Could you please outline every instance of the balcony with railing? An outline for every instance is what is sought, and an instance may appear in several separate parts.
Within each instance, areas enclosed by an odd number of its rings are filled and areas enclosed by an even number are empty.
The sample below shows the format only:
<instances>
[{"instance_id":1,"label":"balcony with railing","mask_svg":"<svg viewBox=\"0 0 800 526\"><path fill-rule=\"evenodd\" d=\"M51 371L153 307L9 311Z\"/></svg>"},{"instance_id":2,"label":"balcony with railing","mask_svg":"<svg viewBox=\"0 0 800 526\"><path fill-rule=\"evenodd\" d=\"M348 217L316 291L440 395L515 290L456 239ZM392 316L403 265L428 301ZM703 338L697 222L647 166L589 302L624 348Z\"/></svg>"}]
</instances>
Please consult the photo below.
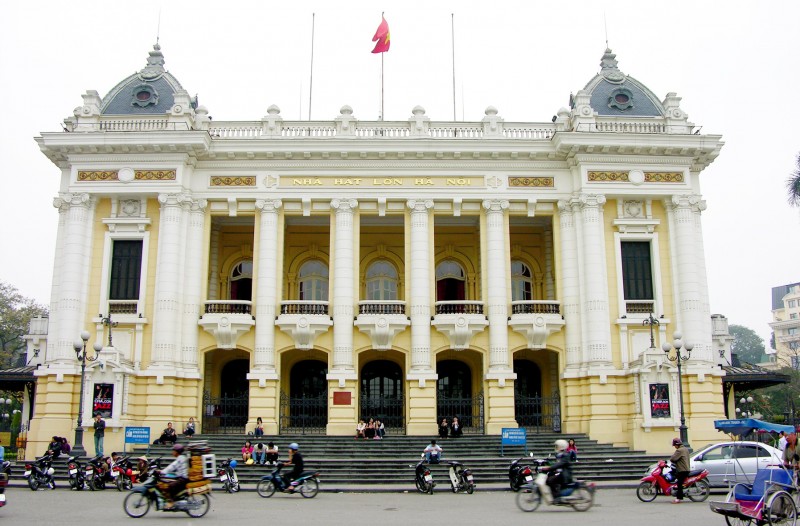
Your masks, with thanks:
<instances>
[{"instance_id":1,"label":"balcony with railing","mask_svg":"<svg viewBox=\"0 0 800 526\"><path fill-rule=\"evenodd\" d=\"M484 330L488 325L488 321L484 313L484 305L482 301L462 300L458 301L437 301L434 306L436 311L431 323L437 330L448 336L451 348L455 350L463 350L468 348L471 338Z\"/></svg>"},{"instance_id":2,"label":"balcony with railing","mask_svg":"<svg viewBox=\"0 0 800 526\"><path fill-rule=\"evenodd\" d=\"M362 332L371 337L373 349L386 350L391 349L392 339L409 326L410 322L406 314L406 306L404 301L392 300L379 301L375 300L359 301L359 313L354 322L355 326Z\"/></svg>"},{"instance_id":3,"label":"balcony with railing","mask_svg":"<svg viewBox=\"0 0 800 526\"><path fill-rule=\"evenodd\" d=\"M235 349L238 338L249 331L255 324L255 319L252 313L252 302L241 300L212 300L204 302L203 313L198 323L201 327L216 338L218 347L222 349Z\"/></svg>"},{"instance_id":4,"label":"balcony with railing","mask_svg":"<svg viewBox=\"0 0 800 526\"><path fill-rule=\"evenodd\" d=\"M313 342L318 335L327 331L334 324L329 314L329 301L312 301L294 300L281 302L280 313L275 323L279 328L293 338L296 348L307 350L313 348Z\"/></svg>"},{"instance_id":5,"label":"balcony with railing","mask_svg":"<svg viewBox=\"0 0 800 526\"><path fill-rule=\"evenodd\" d=\"M526 300L524 301L513 301L511 305L512 314L509 319L509 325L513 330L522 334L526 337L528 348L533 349L542 349L546 347L546 342L549 335L559 331L565 324L563 317L560 312L560 302L552 300Z\"/></svg>"}]
</instances>

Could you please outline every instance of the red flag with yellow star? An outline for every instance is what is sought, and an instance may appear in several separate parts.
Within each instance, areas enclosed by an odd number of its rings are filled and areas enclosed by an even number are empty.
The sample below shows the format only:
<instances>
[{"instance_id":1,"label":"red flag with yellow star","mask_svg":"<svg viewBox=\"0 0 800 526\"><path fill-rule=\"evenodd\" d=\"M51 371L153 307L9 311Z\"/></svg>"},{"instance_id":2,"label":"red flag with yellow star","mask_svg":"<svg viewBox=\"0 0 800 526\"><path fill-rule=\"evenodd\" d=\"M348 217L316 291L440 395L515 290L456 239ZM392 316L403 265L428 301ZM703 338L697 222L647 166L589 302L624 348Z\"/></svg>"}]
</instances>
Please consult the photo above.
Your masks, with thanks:
<instances>
[{"instance_id":1,"label":"red flag with yellow star","mask_svg":"<svg viewBox=\"0 0 800 526\"><path fill-rule=\"evenodd\" d=\"M373 54L378 53L383 53L388 51L390 47L390 33L388 23L382 15L382 20L372 40L372 41L377 43L372 51Z\"/></svg>"}]
</instances>

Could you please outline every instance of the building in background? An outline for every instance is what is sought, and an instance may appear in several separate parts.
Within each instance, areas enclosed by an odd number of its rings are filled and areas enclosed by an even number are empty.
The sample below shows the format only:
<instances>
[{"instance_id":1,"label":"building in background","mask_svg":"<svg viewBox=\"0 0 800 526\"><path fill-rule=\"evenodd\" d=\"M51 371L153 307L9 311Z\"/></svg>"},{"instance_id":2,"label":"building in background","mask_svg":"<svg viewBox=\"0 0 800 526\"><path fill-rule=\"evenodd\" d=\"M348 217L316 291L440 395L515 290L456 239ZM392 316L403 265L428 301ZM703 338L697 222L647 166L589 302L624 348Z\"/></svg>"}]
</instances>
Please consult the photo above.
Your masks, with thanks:
<instances>
[{"instance_id":1,"label":"building in background","mask_svg":"<svg viewBox=\"0 0 800 526\"><path fill-rule=\"evenodd\" d=\"M660 451L679 427L678 371L659 346L680 334L695 346L683 369L683 396L693 445L719 439L712 422L724 414L720 344L713 339L703 244L700 174L721 152L721 136L702 134L688 119L675 92L658 99L644 84L622 72L610 49L603 54L600 71L551 119L540 122L507 121L491 106L479 122L432 121L418 105L404 121L361 121L348 105L331 121L285 121L276 105L246 123L214 120L164 67L164 56L156 45L144 69L118 83L105 97L89 90L61 131L44 133L35 139L58 173L58 234L48 332L29 339L36 386L29 442L43 446L52 435L69 436L80 406L87 424L95 407L107 414L106 448L121 449L124 426L150 426L155 436L166 423L196 417L201 433L244 433L261 417L267 434L319 433L350 435L360 417L382 419L389 433L432 436L441 417L459 416L465 433L499 434L504 427L589 434L593 439ZM87 370L83 400L78 400L80 372L72 345L84 329L103 348Z\"/></svg>"},{"instance_id":2,"label":"building in background","mask_svg":"<svg viewBox=\"0 0 800 526\"><path fill-rule=\"evenodd\" d=\"M774 352L770 357L770 361L774 363L776 367L791 367L795 369L800 369L800 283L793 283L772 288L772 313L773 321L769 324L773 332Z\"/></svg>"}]
</instances>

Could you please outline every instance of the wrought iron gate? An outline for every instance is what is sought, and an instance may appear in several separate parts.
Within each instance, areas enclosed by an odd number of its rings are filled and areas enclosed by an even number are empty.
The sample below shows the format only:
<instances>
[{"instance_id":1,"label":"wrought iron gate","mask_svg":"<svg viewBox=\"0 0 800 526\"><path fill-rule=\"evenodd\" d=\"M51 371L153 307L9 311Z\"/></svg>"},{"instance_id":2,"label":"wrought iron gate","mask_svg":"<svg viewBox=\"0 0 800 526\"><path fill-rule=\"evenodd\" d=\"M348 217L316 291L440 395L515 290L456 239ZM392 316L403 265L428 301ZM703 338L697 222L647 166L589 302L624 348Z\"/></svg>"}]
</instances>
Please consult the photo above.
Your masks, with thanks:
<instances>
[{"instance_id":1,"label":"wrought iron gate","mask_svg":"<svg viewBox=\"0 0 800 526\"><path fill-rule=\"evenodd\" d=\"M371 419L379 420L384 424L387 434L401 435L405 433L404 400L402 397L370 397L362 396L360 400L360 416L366 420Z\"/></svg>"},{"instance_id":2,"label":"wrought iron gate","mask_svg":"<svg viewBox=\"0 0 800 526\"><path fill-rule=\"evenodd\" d=\"M534 396L530 397L517 395L515 398L515 417L517 422L520 427L524 427L530 432L538 433L543 432L561 432L560 403L560 397L557 391L553 396L549 397Z\"/></svg>"},{"instance_id":3,"label":"wrought iron gate","mask_svg":"<svg viewBox=\"0 0 800 526\"><path fill-rule=\"evenodd\" d=\"M315 397L307 397L293 398L281 391L279 430L280 434L325 434L328 418L327 395L325 394Z\"/></svg>"},{"instance_id":4,"label":"wrought iron gate","mask_svg":"<svg viewBox=\"0 0 800 526\"><path fill-rule=\"evenodd\" d=\"M209 393L205 393L203 398L204 416L202 420L202 434L244 434L248 417L249 403L249 395L211 397Z\"/></svg>"},{"instance_id":5,"label":"wrought iron gate","mask_svg":"<svg viewBox=\"0 0 800 526\"><path fill-rule=\"evenodd\" d=\"M462 429L464 434L484 434L484 397L482 391L471 397L448 397L439 395L437 401L437 423L446 417L449 423L455 415L461 423Z\"/></svg>"}]
</instances>

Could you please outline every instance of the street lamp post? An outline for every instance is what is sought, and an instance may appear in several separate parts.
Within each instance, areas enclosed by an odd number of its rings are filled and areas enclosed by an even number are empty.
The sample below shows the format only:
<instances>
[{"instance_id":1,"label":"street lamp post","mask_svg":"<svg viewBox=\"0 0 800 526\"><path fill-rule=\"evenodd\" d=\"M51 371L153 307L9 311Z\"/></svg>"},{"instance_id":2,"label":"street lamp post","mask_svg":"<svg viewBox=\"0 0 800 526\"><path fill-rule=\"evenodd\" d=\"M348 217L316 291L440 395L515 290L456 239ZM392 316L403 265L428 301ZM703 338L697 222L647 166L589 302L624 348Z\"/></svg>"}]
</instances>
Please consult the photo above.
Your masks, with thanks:
<instances>
[{"instance_id":1,"label":"street lamp post","mask_svg":"<svg viewBox=\"0 0 800 526\"><path fill-rule=\"evenodd\" d=\"M736 407L737 416L739 416L742 418L749 418L753 416L753 407L752 405L754 400L752 396L742 397L739 401L739 407Z\"/></svg>"},{"instance_id":2,"label":"street lamp post","mask_svg":"<svg viewBox=\"0 0 800 526\"><path fill-rule=\"evenodd\" d=\"M83 446L83 432L82 407L84 395L85 373L86 364L87 360L91 362L97 360L99 351L102 350L102 344L96 342L93 346L95 353L94 358L87 358L87 352L86 347L90 336L90 332L83 330L80 335L81 340L76 340L73 345L77 358L81 365L80 390L78 405L77 426L75 430L75 434L74 445L72 450L76 456L85 456L86 452Z\"/></svg>"},{"instance_id":3,"label":"street lamp post","mask_svg":"<svg viewBox=\"0 0 800 526\"><path fill-rule=\"evenodd\" d=\"M674 340L671 344L666 342L662 343L662 350L666 353L667 357L670 361L676 362L678 371L679 404L680 406L680 439L685 446L689 447L688 440L688 432L685 421L682 381L682 363L689 360L693 346L693 344L681 341L681 333L674 331L673 336ZM682 349L686 349L686 356L681 354ZM674 358L669 353L674 350Z\"/></svg>"}]
</instances>

